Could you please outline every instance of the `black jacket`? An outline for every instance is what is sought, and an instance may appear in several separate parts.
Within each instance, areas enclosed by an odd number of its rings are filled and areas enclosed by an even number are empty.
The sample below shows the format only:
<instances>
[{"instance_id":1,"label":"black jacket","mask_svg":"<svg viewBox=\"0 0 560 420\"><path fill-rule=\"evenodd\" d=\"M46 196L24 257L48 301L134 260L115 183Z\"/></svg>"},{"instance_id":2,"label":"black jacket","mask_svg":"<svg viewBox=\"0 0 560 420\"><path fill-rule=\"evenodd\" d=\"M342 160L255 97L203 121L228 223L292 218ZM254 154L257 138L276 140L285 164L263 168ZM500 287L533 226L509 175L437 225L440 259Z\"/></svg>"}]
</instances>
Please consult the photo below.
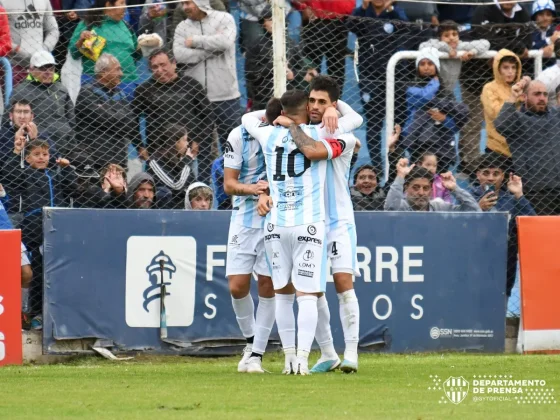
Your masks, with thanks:
<instances>
[{"instance_id":1,"label":"black jacket","mask_svg":"<svg viewBox=\"0 0 560 420\"><path fill-rule=\"evenodd\" d=\"M192 166L193 160L189 157L184 157L179 163L173 164L156 159L151 159L147 165L146 172L154 178L157 195L159 208L178 209L185 209L185 192L188 187L195 179L192 170Z\"/></svg>"},{"instance_id":2,"label":"black jacket","mask_svg":"<svg viewBox=\"0 0 560 420\"><path fill-rule=\"evenodd\" d=\"M350 189L353 206L355 211L383 211L386 197L385 193L382 189L378 187L372 194L368 195L363 194L354 187Z\"/></svg>"}]
</instances>

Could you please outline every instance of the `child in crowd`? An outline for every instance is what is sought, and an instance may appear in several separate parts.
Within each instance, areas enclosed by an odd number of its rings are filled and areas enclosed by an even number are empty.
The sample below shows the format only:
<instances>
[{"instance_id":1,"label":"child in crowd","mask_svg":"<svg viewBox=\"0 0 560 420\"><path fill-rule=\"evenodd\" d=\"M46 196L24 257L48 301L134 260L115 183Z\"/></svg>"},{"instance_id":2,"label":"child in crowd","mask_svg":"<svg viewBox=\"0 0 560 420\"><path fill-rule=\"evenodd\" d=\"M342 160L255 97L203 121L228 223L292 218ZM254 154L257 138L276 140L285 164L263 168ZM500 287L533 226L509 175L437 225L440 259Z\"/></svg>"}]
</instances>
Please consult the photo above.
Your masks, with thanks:
<instances>
[{"instance_id":1,"label":"child in crowd","mask_svg":"<svg viewBox=\"0 0 560 420\"><path fill-rule=\"evenodd\" d=\"M211 210L213 207L213 192L211 188L207 185L201 182L195 182L191 184L187 190L185 200L185 210Z\"/></svg>"},{"instance_id":2,"label":"child in crowd","mask_svg":"<svg viewBox=\"0 0 560 420\"><path fill-rule=\"evenodd\" d=\"M542 50L544 58L550 58L554 56L554 42L560 37L560 33L554 23L556 16L555 3L551 0L536 0L532 6L532 19L535 23L537 28L533 34L532 49L538 50Z\"/></svg>"},{"instance_id":3,"label":"child in crowd","mask_svg":"<svg viewBox=\"0 0 560 420\"><path fill-rule=\"evenodd\" d=\"M427 152L421 156L419 160L418 165L430 171L433 175L432 191L431 200L439 198L448 203L453 203L452 197L449 191L444 187L443 182L441 176L437 173L438 165L438 159L435 153Z\"/></svg>"},{"instance_id":4,"label":"child in crowd","mask_svg":"<svg viewBox=\"0 0 560 420\"><path fill-rule=\"evenodd\" d=\"M462 62L468 61L477 56L485 53L490 49L490 45L489 41L482 39L469 42L461 41L459 35L459 30L458 26L455 22L447 20L442 22L438 27L438 39L432 39L420 44L419 49L434 48L440 52L449 54L449 59L441 60L441 68L439 73L443 87L447 92L452 93L455 88L460 76L462 66ZM465 52L460 57L459 52Z\"/></svg>"}]
</instances>

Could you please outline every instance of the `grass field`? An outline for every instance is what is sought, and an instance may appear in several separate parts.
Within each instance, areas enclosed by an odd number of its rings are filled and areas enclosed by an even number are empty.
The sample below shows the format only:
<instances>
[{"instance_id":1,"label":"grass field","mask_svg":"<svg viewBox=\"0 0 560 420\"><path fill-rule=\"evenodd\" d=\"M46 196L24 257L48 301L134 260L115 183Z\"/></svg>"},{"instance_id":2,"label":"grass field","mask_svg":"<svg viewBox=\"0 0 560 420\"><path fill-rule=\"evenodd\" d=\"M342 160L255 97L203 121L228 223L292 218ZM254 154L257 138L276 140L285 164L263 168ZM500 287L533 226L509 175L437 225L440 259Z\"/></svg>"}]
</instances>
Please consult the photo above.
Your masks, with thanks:
<instances>
[{"instance_id":1,"label":"grass field","mask_svg":"<svg viewBox=\"0 0 560 420\"><path fill-rule=\"evenodd\" d=\"M151 418L242 419L331 418L455 419L560 419L560 357L540 355L528 356L446 354L425 355L361 355L359 374L347 375L338 372L307 377L286 377L279 374L284 358L278 354L267 354L265 366L274 374L257 375L237 374L236 369L238 358L203 359L199 358L138 356L133 361L113 362L91 357L77 359L65 364L0 368L0 419L64 418L135 419ZM543 379L558 403L518 404L514 394L501 394L512 401L473 401L472 375L512 375L514 379ZM444 390L427 390L433 383L429 375L441 377L443 382L450 376L462 376L471 383L468 395L459 405L439 402Z\"/></svg>"}]
</instances>

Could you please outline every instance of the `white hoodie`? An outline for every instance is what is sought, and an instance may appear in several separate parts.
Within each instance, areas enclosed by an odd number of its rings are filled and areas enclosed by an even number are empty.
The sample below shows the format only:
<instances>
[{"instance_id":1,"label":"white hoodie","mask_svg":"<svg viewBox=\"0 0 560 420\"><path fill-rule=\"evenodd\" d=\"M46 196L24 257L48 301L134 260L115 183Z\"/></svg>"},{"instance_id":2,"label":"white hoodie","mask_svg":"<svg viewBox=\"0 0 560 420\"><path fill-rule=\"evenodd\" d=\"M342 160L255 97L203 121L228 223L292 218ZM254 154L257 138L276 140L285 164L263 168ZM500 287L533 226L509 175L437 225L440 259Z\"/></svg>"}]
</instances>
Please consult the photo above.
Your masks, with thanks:
<instances>
[{"instance_id":1,"label":"white hoodie","mask_svg":"<svg viewBox=\"0 0 560 420\"><path fill-rule=\"evenodd\" d=\"M57 23L49 0L0 0L1 3L7 12L22 12L8 15L12 42L12 54L10 58L13 65L19 65L24 67L28 67L30 58L35 52L43 50L51 52L57 43L59 38L59 32Z\"/></svg>"}]
</instances>

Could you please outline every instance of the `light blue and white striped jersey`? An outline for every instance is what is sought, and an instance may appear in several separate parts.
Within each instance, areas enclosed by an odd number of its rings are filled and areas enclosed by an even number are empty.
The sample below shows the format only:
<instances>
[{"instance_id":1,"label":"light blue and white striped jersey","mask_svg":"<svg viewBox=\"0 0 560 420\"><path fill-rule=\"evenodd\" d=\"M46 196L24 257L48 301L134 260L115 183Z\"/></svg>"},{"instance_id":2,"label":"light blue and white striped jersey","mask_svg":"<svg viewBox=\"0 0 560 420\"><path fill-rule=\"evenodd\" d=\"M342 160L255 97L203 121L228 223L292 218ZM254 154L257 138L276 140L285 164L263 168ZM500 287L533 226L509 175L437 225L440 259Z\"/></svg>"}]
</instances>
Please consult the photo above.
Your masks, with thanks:
<instances>
[{"instance_id":1,"label":"light blue and white striped jersey","mask_svg":"<svg viewBox=\"0 0 560 420\"><path fill-rule=\"evenodd\" d=\"M325 220L325 208L324 187L326 179L327 160L311 161L300 152L293 140L287 128L259 124L255 126L245 126L259 142L264 153L267 175L273 206L267 217L267 222L278 226L287 227L307 224ZM332 148L326 140L327 136L325 130L312 126L300 125L307 135L324 144L328 151L328 159L332 158Z\"/></svg>"},{"instance_id":2,"label":"light blue and white striped jersey","mask_svg":"<svg viewBox=\"0 0 560 420\"><path fill-rule=\"evenodd\" d=\"M238 181L244 184L253 184L266 177L265 162L260 145L241 125L230 132L224 148L224 167L234 169L240 171ZM233 209L230 222L250 228L263 228L264 224L265 218L258 215L257 208L258 196L233 196Z\"/></svg>"},{"instance_id":3,"label":"light blue and white striped jersey","mask_svg":"<svg viewBox=\"0 0 560 420\"><path fill-rule=\"evenodd\" d=\"M351 133L343 134L334 136L343 146L343 151L340 156L327 162L327 170L325 190L326 224L328 230L332 230L341 225L348 224L355 224L354 213L349 186L350 167L352 158L357 141L356 137Z\"/></svg>"}]
</instances>

